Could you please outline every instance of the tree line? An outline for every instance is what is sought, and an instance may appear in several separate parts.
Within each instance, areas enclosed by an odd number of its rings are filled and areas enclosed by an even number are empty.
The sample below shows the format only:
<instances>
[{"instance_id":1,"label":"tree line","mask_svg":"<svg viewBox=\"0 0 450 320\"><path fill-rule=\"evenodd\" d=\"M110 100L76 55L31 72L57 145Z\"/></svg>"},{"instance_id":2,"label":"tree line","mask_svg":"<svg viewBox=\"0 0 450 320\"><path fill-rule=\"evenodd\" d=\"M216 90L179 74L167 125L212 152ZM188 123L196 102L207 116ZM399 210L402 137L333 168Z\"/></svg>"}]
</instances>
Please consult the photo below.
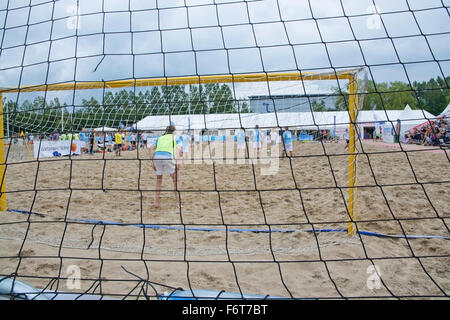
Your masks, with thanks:
<instances>
[{"instance_id":1,"label":"tree line","mask_svg":"<svg viewBox=\"0 0 450 320\"><path fill-rule=\"evenodd\" d=\"M399 81L376 83L372 81L367 82L363 103L362 110L399 110L404 109L407 103L413 109L422 109L427 111L436 116L440 114L450 102L450 77L443 78L438 76L436 79L433 78L428 81L419 82L415 81L410 85L407 83ZM336 110L348 110L348 86L343 90L335 89L336 101Z\"/></svg>"},{"instance_id":2,"label":"tree line","mask_svg":"<svg viewBox=\"0 0 450 320\"><path fill-rule=\"evenodd\" d=\"M122 125L130 125L150 115L206 114L211 113L250 113L249 104L245 101L236 101L229 86L225 84L206 84L197 86L190 85L188 91L181 85L154 87L150 89L137 91L122 89L118 91L106 91L102 97L83 98L79 104L75 103L70 105L66 102L62 103L57 97L47 102L42 96L35 97L32 101L26 100L19 105L14 101L6 100L4 104L4 115L5 129L8 125L10 132L36 132L47 134L57 131L79 131L85 128L94 128L103 126L117 128Z\"/></svg>"}]
</instances>

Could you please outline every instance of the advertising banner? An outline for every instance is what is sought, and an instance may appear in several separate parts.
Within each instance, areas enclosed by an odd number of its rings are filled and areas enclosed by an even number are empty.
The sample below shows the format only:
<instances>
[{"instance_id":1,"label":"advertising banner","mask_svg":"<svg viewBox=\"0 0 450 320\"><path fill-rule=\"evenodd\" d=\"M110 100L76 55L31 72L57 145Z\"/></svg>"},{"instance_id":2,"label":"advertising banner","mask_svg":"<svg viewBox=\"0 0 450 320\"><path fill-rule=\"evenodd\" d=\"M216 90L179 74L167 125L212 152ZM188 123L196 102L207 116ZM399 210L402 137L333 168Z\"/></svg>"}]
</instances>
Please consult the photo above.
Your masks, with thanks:
<instances>
[{"instance_id":1,"label":"advertising banner","mask_svg":"<svg viewBox=\"0 0 450 320\"><path fill-rule=\"evenodd\" d=\"M76 141L63 140L55 141L48 141L43 140L39 141L34 141L34 156L36 159L39 158L53 157L66 156L70 154L77 155L81 154L81 149L84 148L86 143L83 141L76 140Z\"/></svg>"}]
</instances>

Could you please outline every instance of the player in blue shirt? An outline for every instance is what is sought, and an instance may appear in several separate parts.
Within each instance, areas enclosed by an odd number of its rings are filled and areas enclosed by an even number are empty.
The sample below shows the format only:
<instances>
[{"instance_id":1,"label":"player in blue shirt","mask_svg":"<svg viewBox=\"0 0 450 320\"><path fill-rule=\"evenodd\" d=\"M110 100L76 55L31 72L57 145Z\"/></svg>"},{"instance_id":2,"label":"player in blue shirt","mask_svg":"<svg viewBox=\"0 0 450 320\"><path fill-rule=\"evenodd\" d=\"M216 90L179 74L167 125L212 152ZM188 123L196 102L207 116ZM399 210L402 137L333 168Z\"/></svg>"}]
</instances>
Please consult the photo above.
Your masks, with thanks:
<instances>
[{"instance_id":1,"label":"player in blue shirt","mask_svg":"<svg viewBox=\"0 0 450 320\"><path fill-rule=\"evenodd\" d=\"M237 146L238 153L242 153L243 151L245 159L247 157L246 146L246 137L245 132L241 129L239 129L236 134Z\"/></svg>"},{"instance_id":2,"label":"player in blue shirt","mask_svg":"<svg viewBox=\"0 0 450 320\"><path fill-rule=\"evenodd\" d=\"M257 125L256 124L255 129L253 132L253 147L256 152L257 157L258 159L260 155L260 151L262 147L262 134L259 128L259 125Z\"/></svg>"},{"instance_id":3,"label":"player in blue shirt","mask_svg":"<svg viewBox=\"0 0 450 320\"><path fill-rule=\"evenodd\" d=\"M180 136L180 140L181 148L183 154L183 158L186 158L190 152L190 145L191 137L185 132Z\"/></svg>"},{"instance_id":4,"label":"player in blue shirt","mask_svg":"<svg viewBox=\"0 0 450 320\"><path fill-rule=\"evenodd\" d=\"M293 157L293 136L291 132L287 126L284 131L282 136L283 142L284 151L282 154L282 158L286 158L284 157L288 154L286 153L289 152L290 157Z\"/></svg>"}]
</instances>

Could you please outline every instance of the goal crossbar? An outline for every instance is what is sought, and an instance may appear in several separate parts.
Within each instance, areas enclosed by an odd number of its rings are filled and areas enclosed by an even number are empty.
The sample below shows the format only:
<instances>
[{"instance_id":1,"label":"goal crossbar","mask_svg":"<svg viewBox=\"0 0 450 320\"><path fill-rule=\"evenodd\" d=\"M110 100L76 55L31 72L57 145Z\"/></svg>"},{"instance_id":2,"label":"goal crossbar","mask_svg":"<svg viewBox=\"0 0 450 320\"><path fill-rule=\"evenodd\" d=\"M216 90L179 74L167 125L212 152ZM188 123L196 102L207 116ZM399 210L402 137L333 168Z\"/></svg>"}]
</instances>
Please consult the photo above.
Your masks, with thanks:
<instances>
[{"instance_id":1,"label":"goal crossbar","mask_svg":"<svg viewBox=\"0 0 450 320\"><path fill-rule=\"evenodd\" d=\"M194 76L169 77L159 78L130 79L106 81L96 81L74 82L53 84L24 86L16 88L0 88L0 94L6 93L27 92L50 91L84 90L91 89L135 87L163 86L180 85L216 83L232 83L255 82L292 81L327 80L353 80L362 69L362 68L331 72L291 72L269 73L233 74L216 75Z\"/></svg>"}]
</instances>

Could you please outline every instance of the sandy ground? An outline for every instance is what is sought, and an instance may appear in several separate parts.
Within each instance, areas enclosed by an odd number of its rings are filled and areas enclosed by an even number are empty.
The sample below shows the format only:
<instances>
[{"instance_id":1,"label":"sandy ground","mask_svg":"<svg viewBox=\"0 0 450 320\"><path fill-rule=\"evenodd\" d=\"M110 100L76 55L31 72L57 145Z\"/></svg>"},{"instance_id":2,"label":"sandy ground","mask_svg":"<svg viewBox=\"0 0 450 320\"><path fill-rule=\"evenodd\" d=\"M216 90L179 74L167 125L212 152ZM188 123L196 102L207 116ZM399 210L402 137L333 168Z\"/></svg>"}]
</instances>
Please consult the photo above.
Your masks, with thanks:
<instances>
[{"instance_id":1,"label":"sandy ground","mask_svg":"<svg viewBox=\"0 0 450 320\"><path fill-rule=\"evenodd\" d=\"M269 164L256 161L237 164L237 160L221 161L187 161L182 164L180 174L182 209L176 209L172 180L165 176L160 209L154 209L156 177L151 167L147 150L123 152L120 158L111 153L28 161L22 156L11 157L6 172L8 208L40 213L44 216L22 214L14 212L0 212L0 275L17 274L18 278L36 287L65 291L86 292L124 298L144 297L140 289L146 288L149 296L171 292L171 288L223 290L242 293L301 298L424 297L439 298L450 294L450 239L399 239L359 235L350 238L346 232L310 232L311 230L346 229L348 217L348 157L342 143L299 143L294 145L295 159L270 158L277 174L261 174ZM358 230L395 235L436 235L449 237L450 213L450 167L448 154L420 147L403 152L397 147L366 141L358 150L365 153L358 156ZM80 289L73 288L71 278L74 274L72 265L77 267L81 277ZM82 219L131 224L127 226L89 223ZM372 265L377 266L382 279L378 283ZM243 232L249 228L274 232ZM205 157L210 160L208 145L204 144ZM154 227L142 228L133 224L148 224Z\"/></svg>"}]
</instances>

